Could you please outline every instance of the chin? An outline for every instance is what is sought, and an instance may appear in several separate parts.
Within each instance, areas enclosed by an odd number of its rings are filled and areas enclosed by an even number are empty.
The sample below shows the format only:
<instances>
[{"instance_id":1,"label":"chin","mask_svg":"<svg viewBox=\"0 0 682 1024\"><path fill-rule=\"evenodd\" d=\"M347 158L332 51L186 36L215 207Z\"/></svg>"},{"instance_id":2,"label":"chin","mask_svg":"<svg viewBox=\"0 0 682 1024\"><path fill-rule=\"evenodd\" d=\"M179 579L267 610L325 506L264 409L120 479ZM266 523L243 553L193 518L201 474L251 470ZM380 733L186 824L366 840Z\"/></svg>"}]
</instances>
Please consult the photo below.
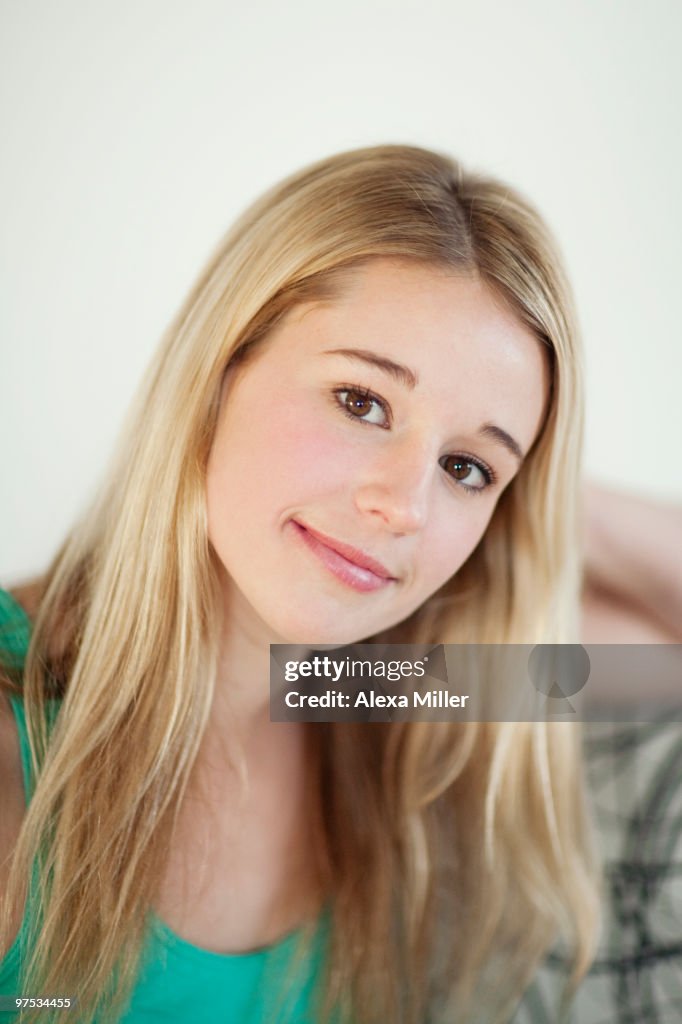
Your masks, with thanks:
<instances>
[{"instance_id":1,"label":"chin","mask_svg":"<svg viewBox=\"0 0 682 1024\"><path fill-rule=\"evenodd\" d=\"M271 642L292 645L301 645L311 647L326 647L333 648L361 642L372 634L358 628L345 628L338 623L332 624L324 624L317 622L311 622L309 617L307 621L280 623L275 631L277 638Z\"/></svg>"},{"instance_id":2,"label":"chin","mask_svg":"<svg viewBox=\"0 0 682 1024\"><path fill-rule=\"evenodd\" d=\"M288 609L287 614L274 616L270 623L272 631L276 636L270 642L275 643L321 647L338 647L370 641L372 637L404 622L410 617L411 612L393 617L375 615L349 616L344 623L344 615L337 610L335 614L313 616L309 609L303 610L298 615L296 608Z\"/></svg>"},{"instance_id":3,"label":"chin","mask_svg":"<svg viewBox=\"0 0 682 1024\"><path fill-rule=\"evenodd\" d=\"M269 642L292 645L315 646L323 645L340 647L348 644L357 643L382 628L380 623L375 624L370 617L346 614L338 608L325 608L322 602L316 608L313 600L302 605L293 603L286 607L263 609L262 617L268 626L268 632L271 636Z\"/></svg>"}]
</instances>

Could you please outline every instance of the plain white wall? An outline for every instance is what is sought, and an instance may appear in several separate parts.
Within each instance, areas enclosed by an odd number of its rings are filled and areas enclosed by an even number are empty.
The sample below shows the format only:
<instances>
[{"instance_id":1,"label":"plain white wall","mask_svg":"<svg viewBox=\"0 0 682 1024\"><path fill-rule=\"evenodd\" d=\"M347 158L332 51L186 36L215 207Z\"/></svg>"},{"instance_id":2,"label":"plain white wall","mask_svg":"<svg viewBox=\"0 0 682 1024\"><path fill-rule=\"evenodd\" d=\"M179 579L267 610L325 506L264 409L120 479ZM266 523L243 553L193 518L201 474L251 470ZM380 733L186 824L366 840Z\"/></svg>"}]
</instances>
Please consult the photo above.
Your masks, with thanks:
<instances>
[{"instance_id":1,"label":"plain white wall","mask_svg":"<svg viewBox=\"0 0 682 1024\"><path fill-rule=\"evenodd\" d=\"M348 147L391 141L421 144L450 152L521 187L541 208L560 240L577 295L587 349L589 409L586 468L594 477L663 497L682 498L680 383L682 360L678 321L682 160L679 126L682 7L676 0L574 0L570 4L545 0L409 0L346 0L334 7L309 0L288 3L145 0L7 0L1 5L0 52L2 145L0 200L2 204L0 416L2 500L0 504L0 578L6 583L42 568L100 478L130 398L164 328L220 235L245 204L277 179L307 162Z\"/></svg>"}]
</instances>

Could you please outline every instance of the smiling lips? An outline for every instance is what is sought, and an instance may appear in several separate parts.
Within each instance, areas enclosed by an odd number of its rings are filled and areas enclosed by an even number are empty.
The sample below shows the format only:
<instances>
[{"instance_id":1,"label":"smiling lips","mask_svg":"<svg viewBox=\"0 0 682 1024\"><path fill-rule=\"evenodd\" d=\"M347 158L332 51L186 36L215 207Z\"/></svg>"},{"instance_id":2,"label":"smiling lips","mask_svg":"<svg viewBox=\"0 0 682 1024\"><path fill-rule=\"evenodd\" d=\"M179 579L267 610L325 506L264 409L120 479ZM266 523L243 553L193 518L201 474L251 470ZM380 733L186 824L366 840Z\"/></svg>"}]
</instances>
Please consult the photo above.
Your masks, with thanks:
<instances>
[{"instance_id":1,"label":"smiling lips","mask_svg":"<svg viewBox=\"0 0 682 1024\"><path fill-rule=\"evenodd\" d=\"M325 535L292 519L291 523L299 537L327 568L340 580L355 589L364 592L375 591L396 580L384 566L361 551Z\"/></svg>"}]
</instances>

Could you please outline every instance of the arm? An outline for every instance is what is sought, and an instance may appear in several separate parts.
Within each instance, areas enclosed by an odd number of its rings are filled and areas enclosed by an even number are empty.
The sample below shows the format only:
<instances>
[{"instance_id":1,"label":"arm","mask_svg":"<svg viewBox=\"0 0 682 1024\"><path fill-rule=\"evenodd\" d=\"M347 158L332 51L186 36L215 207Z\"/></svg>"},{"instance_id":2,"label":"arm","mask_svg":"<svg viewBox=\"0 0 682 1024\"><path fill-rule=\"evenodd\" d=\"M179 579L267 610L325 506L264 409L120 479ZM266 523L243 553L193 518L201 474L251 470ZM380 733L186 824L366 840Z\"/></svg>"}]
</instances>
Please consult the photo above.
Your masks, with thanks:
<instances>
[{"instance_id":1,"label":"arm","mask_svg":"<svg viewBox=\"0 0 682 1024\"><path fill-rule=\"evenodd\" d=\"M609 490L592 482L586 486L584 498L585 546L585 586L583 596L583 638L585 642L673 643L682 641L682 507Z\"/></svg>"}]
</instances>

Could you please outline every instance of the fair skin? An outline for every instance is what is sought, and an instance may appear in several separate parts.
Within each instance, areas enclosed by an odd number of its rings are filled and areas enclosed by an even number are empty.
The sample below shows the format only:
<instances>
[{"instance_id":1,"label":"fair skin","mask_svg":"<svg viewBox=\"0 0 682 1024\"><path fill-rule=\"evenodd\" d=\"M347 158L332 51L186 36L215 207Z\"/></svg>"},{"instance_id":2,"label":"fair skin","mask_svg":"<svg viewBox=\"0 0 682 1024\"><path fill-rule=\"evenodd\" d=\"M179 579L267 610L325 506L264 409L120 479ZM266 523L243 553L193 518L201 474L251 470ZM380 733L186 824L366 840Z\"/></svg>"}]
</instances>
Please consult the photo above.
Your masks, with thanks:
<instances>
[{"instance_id":1,"label":"fair skin","mask_svg":"<svg viewBox=\"0 0 682 1024\"><path fill-rule=\"evenodd\" d=\"M207 476L208 531L220 565L225 621L213 709L155 906L160 917L189 942L221 952L238 952L270 943L295 926L320 903L312 868L312 829L305 785L304 728L270 723L268 712L269 643L325 644L355 642L404 620L461 567L481 539L501 494L516 475L543 422L548 386L546 355L537 339L481 280L405 262L377 260L357 271L334 300L292 309L243 368L226 380ZM238 741L249 790L244 791L225 737Z\"/></svg>"},{"instance_id":2,"label":"fair skin","mask_svg":"<svg viewBox=\"0 0 682 1024\"><path fill-rule=\"evenodd\" d=\"M586 575L583 602L582 638L584 643L679 643L682 639L682 512L679 504L654 500L617 491L592 482L585 486L584 498L585 555Z\"/></svg>"},{"instance_id":3,"label":"fair skin","mask_svg":"<svg viewBox=\"0 0 682 1024\"><path fill-rule=\"evenodd\" d=\"M351 643L402 621L462 565L482 536L502 492L514 478L542 423L548 386L546 360L540 344L481 281L410 264L377 261L358 272L336 301L296 307L225 388L207 474L208 530L221 566L225 621L216 696L190 793L183 809L158 912L185 939L216 950L237 951L268 943L298 923L317 898L311 875L311 828L305 790L304 730L300 725L271 724L268 711L269 643ZM224 742L238 738L250 788L243 798ZM386 361L407 369L399 380ZM341 557L326 542L345 546Z\"/></svg>"},{"instance_id":4,"label":"fair skin","mask_svg":"<svg viewBox=\"0 0 682 1024\"><path fill-rule=\"evenodd\" d=\"M482 536L502 492L511 481L542 425L549 376L542 346L481 280L404 262L376 260L357 272L337 301L296 307L226 389L208 467L207 496L209 537L221 563L227 627L221 660L233 702L244 720L258 714L267 703L267 685L253 686L254 675L267 679L268 643L337 644L357 641L404 620L461 567ZM377 573L356 573L355 585L343 578L345 568L315 542L321 534L331 544L350 546L384 567ZM418 380L399 379L377 360L404 366Z\"/></svg>"}]
</instances>

